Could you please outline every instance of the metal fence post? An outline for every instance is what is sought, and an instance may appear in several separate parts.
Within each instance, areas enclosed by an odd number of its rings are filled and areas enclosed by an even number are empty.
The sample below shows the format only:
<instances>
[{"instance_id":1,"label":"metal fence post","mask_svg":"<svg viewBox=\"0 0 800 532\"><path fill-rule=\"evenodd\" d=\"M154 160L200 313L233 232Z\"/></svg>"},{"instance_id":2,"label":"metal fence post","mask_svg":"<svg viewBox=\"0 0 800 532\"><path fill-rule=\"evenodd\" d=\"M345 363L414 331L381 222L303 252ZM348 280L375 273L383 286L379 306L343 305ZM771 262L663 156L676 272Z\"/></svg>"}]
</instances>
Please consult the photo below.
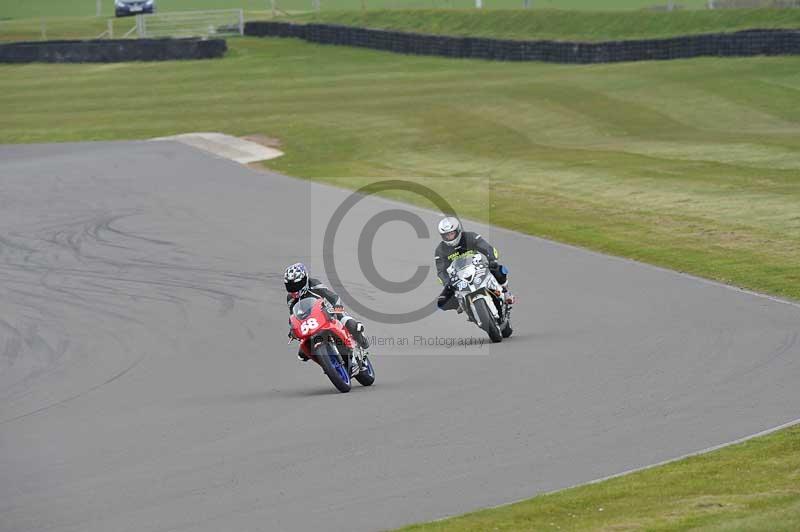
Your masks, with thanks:
<instances>
[{"instance_id":1,"label":"metal fence post","mask_svg":"<svg viewBox=\"0 0 800 532\"><path fill-rule=\"evenodd\" d=\"M244 35L244 20L243 9L239 9L239 33L240 35Z\"/></svg>"},{"instance_id":2,"label":"metal fence post","mask_svg":"<svg viewBox=\"0 0 800 532\"><path fill-rule=\"evenodd\" d=\"M139 38L144 38L146 33L144 19L143 15L136 15L136 22L137 34Z\"/></svg>"},{"instance_id":3,"label":"metal fence post","mask_svg":"<svg viewBox=\"0 0 800 532\"><path fill-rule=\"evenodd\" d=\"M107 22L107 27L109 38L112 38L113 40L113 19L108 19Z\"/></svg>"}]
</instances>

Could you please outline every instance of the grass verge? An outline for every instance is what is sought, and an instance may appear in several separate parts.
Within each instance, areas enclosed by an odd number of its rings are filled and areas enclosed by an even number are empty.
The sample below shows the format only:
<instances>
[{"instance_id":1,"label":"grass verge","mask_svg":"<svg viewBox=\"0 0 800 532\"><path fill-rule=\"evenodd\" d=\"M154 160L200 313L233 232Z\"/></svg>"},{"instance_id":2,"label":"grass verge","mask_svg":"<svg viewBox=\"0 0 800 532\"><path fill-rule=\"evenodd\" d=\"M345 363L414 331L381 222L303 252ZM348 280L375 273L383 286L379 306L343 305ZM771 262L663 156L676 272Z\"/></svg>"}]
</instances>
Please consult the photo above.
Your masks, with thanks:
<instances>
[{"instance_id":1,"label":"grass verge","mask_svg":"<svg viewBox=\"0 0 800 532\"><path fill-rule=\"evenodd\" d=\"M95 39L108 30L110 24L114 38L121 38L127 33L135 28L136 22L135 17L124 17L116 18L108 16L103 17L85 16L55 16L49 15L39 18L24 18L4 20L0 19L0 42L34 41L47 40L78 40ZM270 17L269 13L265 11L245 12L245 19L265 19Z\"/></svg>"},{"instance_id":2,"label":"grass verge","mask_svg":"<svg viewBox=\"0 0 800 532\"><path fill-rule=\"evenodd\" d=\"M472 513L442 521L403 528L402 532L431 532L580 530L721 531L751 531L790 532L800 529L800 426L714 452L595 484L587 485L535 498L511 505Z\"/></svg>"},{"instance_id":3,"label":"grass verge","mask_svg":"<svg viewBox=\"0 0 800 532\"><path fill-rule=\"evenodd\" d=\"M81 40L97 38L108 29L107 19L95 17L52 17L43 19L20 19L0 21L0 42L38 41L51 40ZM119 19L112 22L115 37L120 37L134 26L135 22L133 19Z\"/></svg>"},{"instance_id":4,"label":"grass verge","mask_svg":"<svg viewBox=\"0 0 800 532\"><path fill-rule=\"evenodd\" d=\"M292 16L286 19L298 22L312 22L445 35L486 37L521 40L532 39L593 41L647 38L659 38L682 35L733 31L756 28L800 28L800 10L784 9L731 9L667 12L644 11L618 12L595 12L556 10L427 10L339 11L332 11Z\"/></svg>"}]
</instances>

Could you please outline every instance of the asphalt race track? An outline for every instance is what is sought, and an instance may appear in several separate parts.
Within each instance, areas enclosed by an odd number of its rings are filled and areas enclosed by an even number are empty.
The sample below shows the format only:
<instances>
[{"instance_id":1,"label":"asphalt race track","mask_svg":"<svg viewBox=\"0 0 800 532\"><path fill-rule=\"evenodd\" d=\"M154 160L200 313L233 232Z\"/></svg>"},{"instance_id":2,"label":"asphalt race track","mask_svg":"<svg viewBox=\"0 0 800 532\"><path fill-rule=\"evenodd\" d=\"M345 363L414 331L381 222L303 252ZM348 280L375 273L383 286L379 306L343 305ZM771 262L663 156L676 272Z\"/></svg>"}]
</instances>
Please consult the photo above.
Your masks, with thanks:
<instances>
[{"instance_id":1,"label":"asphalt race track","mask_svg":"<svg viewBox=\"0 0 800 532\"><path fill-rule=\"evenodd\" d=\"M128 531L379 530L511 501L694 452L800 418L800 307L667 271L505 231L480 228L502 252L520 301L514 312L515 336L498 346L464 344L484 335L453 312L436 313L416 323L393 325L366 320L369 334L385 344L372 349L378 379L374 386L339 395L316 366L299 362L286 342L287 314L281 276L286 264L305 259L322 277L321 238L328 219L349 192L250 169L172 142L0 146L0 531ZM337 268L353 298L384 311L400 312L430 300L438 290L433 274L413 293L388 295L368 284L354 262L357 236L367 219L398 204L371 197L352 209L336 238ZM375 243L376 267L387 278L400 281L431 260L435 240L419 239L409 225L394 221L379 229ZM435 215L419 211L434 230Z\"/></svg>"}]
</instances>

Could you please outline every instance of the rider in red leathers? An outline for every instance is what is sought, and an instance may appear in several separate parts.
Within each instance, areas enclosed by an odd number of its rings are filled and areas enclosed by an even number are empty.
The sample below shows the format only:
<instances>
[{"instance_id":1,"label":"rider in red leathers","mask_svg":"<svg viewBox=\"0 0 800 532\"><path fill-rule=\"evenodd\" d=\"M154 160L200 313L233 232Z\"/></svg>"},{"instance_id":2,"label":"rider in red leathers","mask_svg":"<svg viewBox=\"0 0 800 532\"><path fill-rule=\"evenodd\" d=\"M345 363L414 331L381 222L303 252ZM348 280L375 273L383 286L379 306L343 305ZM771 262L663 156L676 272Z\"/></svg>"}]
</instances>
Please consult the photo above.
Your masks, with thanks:
<instances>
[{"instance_id":1,"label":"rider in red leathers","mask_svg":"<svg viewBox=\"0 0 800 532\"><path fill-rule=\"evenodd\" d=\"M358 345L365 350L369 348L369 343L364 333L364 327L362 323L346 313L339 296L319 280L310 277L306 268L302 263L296 263L286 268L284 276L284 282L287 292L287 302L290 314L295 304L301 299L308 297L312 297L325 300L327 308L342 324L350 333ZM302 352L298 350L298 358L303 361L309 360ZM291 329L288 336L292 336Z\"/></svg>"}]
</instances>

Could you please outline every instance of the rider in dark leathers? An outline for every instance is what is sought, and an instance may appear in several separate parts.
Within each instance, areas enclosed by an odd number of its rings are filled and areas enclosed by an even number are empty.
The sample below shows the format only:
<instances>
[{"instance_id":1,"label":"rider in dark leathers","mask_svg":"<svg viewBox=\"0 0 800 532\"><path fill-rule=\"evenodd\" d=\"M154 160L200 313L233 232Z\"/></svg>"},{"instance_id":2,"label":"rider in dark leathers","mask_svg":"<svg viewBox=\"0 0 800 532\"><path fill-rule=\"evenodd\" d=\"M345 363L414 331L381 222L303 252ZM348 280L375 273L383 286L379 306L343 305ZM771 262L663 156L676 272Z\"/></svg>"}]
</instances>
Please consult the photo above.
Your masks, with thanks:
<instances>
[{"instance_id":1,"label":"rider in dark leathers","mask_svg":"<svg viewBox=\"0 0 800 532\"><path fill-rule=\"evenodd\" d=\"M477 251L487 257L490 271L503 287L507 303L512 304L517 300L507 288L508 278L508 268L498 263L499 252L478 233L463 230L458 219L453 217L447 217L440 221L438 229L442 239L435 251L435 262L439 279L444 287L437 301L438 307L443 310L450 310L459 309L458 301L454 296L454 289L451 285L447 269L453 261L461 257L474 255Z\"/></svg>"},{"instance_id":2,"label":"rider in dark leathers","mask_svg":"<svg viewBox=\"0 0 800 532\"><path fill-rule=\"evenodd\" d=\"M369 347L369 343L364 333L364 327L362 323L346 313L341 300L339 296L319 280L309 276L305 266L301 263L296 263L287 268L284 275L284 281L287 292L287 304L291 315L294 306L301 298L312 297L325 300L328 308L331 312L351 334L360 347L365 350ZM298 350L298 358L304 361L308 359L302 352ZM291 329L288 336L292 336Z\"/></svg>"}]
</instances>

